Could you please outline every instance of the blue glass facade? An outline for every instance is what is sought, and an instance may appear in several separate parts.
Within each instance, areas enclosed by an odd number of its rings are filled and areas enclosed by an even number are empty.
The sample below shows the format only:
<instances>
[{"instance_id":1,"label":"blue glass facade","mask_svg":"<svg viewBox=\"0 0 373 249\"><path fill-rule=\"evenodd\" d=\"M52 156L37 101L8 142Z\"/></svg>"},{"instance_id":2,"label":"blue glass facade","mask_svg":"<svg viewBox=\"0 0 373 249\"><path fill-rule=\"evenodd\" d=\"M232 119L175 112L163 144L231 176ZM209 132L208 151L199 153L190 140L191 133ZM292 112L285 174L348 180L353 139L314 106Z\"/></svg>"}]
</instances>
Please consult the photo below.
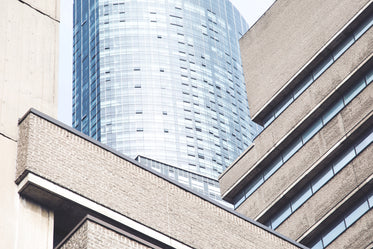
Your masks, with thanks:
<instances>
[{"instance_id":1,"label":"blue glass facade","mask_svg":"<svg viewBox=\"0 0 373 249\"><path fill-rule=\"evenodd\" d=\"M248 147L257 132L258 126L250 120L238 40L249 27L239 13L228 0L81 0L74 0L74 54L73 87L73 127L115 149L133 158L140 155L215 179L228 166Z\"/></svg>"}]
</instances>

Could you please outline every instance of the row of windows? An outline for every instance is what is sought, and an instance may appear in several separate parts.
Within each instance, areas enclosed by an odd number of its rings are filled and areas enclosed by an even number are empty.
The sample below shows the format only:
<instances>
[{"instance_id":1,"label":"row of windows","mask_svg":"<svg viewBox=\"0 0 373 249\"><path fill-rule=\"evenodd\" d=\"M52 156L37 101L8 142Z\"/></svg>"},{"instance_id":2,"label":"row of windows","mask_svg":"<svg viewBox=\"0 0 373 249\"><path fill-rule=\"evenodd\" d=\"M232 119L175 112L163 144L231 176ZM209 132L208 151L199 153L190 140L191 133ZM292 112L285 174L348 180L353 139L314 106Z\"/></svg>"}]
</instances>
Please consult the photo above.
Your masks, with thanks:
<instances>
[{"instance_id":1,"label":"row of windows","mask_svg":"<svg viewBox=\"0 0 373 249\"><path fill-rule=\"evenodd\" d=\"M266 128L297 98L324 72L349 48L373 25L373 15L372 15L358 27L356 29L353 33L342 41L339 46L334 49L324 60L320 62L312 72L294 88L292 92L287 95L282 102L277 105L276 109L269 113L263 120L263 126Z\"/></svg>"},{"instance_id":2,"label":"row of windows","mask_svg":"<svg viewBox=\"0 0 373 249\"><path fill-rule=\"evenodd\" d=\"M234 199L234 203L235 209L245 200L257 189L270 177L292 156L307 142L320 130L355 97L372 82L373 78L373 70L370 70L364 78L358 81L350 87L349 91L345 92L341 98L336 101L327 109L321 114L319 118L304 131L303 134L298 137L277 156L273 161L262 173L257 176L245 187L240 191Z\"/></svg>"},{"instance_id":3,"label":"row of windows","mask_svg":"<svg viewBox=\"0 0 373 249\"><path fill-rule=\"evenodd\" d=\"M275 229L293 213L304 203L320 189L339 172L351 161L373 142L373 128L365 134L356 142L350 146L350 148L346 149L344 153L335 160L330 163L330 165L313 178L300 192L299 194L291 199L287 205L278 212L272 216L266 225L273 229Z\"/></svg>"},{"instance_id":4,"label":"row of windows","mask_svg":"<svg viewBox=\"0 0 373 249\"><path fill-rule=\"evenodd\" d=\"M316 243L314 243L311 249L321 249L325 248L330 244L337 238L346 230L351 226L366 213L373 208L373 191L372 191L361 199L359 202L346 212L338 222L334 223L334 225L326 231L318 238Z\"/></svg>"},{"instance_id":5,"label":"row of windows","mask_svg":"<svg viewBox=\"0 0 373 249\"><path fill-rule=\"evenodd\" d=\"M198 190L204 194L218 200L221 200L220 194L220 190L218 181L211 178L206 177L202 175L198 175L194 173L169 165L158 162L141 156L137 156L136 160L148 167L150 167L166 176L192 188ZM195 167L197 165L191 165Z\"/></svg>"},{"instance_id":6,"label":"row of windows","mask_svg":"<svg viewBox=\"0 0 373 249\"><path fill-rule=\"evenodd\" d=\"M186 139L185 125L170 124L168 120L177 116L194 119L198 114L199 124L196 119L190 126L198 125L202 132L191 130L194 145L199 143L197 136L207 143L204 153L196 154L193 160L180 161L177 165L182 167L192 163L212 171L212 165L218 164L211 161L210 151L214 153L220 149L214 146L216 136L221 130L215 131L212 137L205 126L209 126L211 112L215 117L220 114L216 106L227 108L220 111L225 119L233 119L227 103L234 102L235 106L231 106L237 112L240 108L248 113L247 100L236 92L244 91L242 71L238 52L237 31L240 27L241 18L230 27L220 45L211 48L214 42L201 36L204 29L209 33L222 32L220 27L226 26L226 15L233 16L232 9L218 8L222 15L216 18L213 30L209 31L210 25L206 18L183 12L192 5L206 13L206 5L212 5L204 1L193 2L187 1L179 1L183 11L174 8L173 1L156 1L146 0L141 3L144 8L133 8L128 1L122 9L112 8L110 4L106 6L100 5L100 19L92 26L95 17L91 12L86 22L78 16L73 20L80 25L75 25L74 45L77 59L82 52L82 41L88 36L92 50L99 40L100 56L86 57L91 61L86 66L101 68L101 75L93 76L101 79L100 107L94 109L100 110L103 126L90 126L86 123L85 128L97 129L102 128L102 140L130 156L134 156L145 151L149 152L146 148L155 139L163 140L156 147L170 146L172 139ZM81 127L81 117L85 115L84 109L88 109L82 100L83 92L78 86L82 80L82 59L75 60L76 95L74 99L75 113L74 118L76 127ZM149 113L156 111L169 111L168 116L159 115L155 117L166 121L166 125L160 125L151 137L146 136L151 132L145 123ZM227 76L231 78L228 83L230 93L226 94L222 87L216 97L209 94L207 89L208 83L218 81L214 78L220 77L225 83ZM241 140L242 131L249 133L247 125L241 128L240 123L250 121L248 116L242 115L241 119L237 118L236 137ZM240 153L244 144L235 140L227 145L221 144L222 148L227 148L236 156ZM215 77L210 69L210 63L219 65L221 73ZM227 153L222 149L220 153L222 158L214 157L221 164L216 171L221 172L223 159ZM157 88L168 89L159 92L162 97L160 102L148 96L158 95ZM180 81L180 67L186 68L185 74L188 78ZM139 76L131 83L132 77L128 78L126 69ZM225 127L219 123L221 119L216 118L213 124L225 131ZM76 0L75 12L81 12L81 0ZM179 101L183 107L175 110L171 104ZM175 158L179 157L184 148L175 149ZM112 23L113 20L124 20L124 15L127 21L123 23ZM229 129L220 138L228 140ZM214 7L221 3L228 4L225 0L214 3ZM93 27L84 33L83 26ZM182 95L182 89L191 94L187 96ZM151 20L157 21L156 25L149 23L149 15ZM113 122L110 130L105 124L109 122ZM246 136L243 140L246 147L249 140ZM138 111L137 118L144 116L139 120L132 120ZM123 12L111 19L114 12ZM169 23L184 25L183 29ZM215 104L208 101L219 97ZM185 52L185 56L180 56L179 51ZM141 143L134 139L141 136ZM204 157L203 164L197 162ZM97 58L96 66L92 57ZM189 105L184 104L184 100L190 102ZM188 84L180 88L181 83ZM204 107L207 102L210 109ZM146 108L151 104L155 108ZM88 114L84 120L90 119ZM179 22L180 17L185 21ZM230 125L224 120L226 126ZM110 21L109 25L103 24ZM174 10L170 11L171 6Z\"/></svg>"}]
</instances>

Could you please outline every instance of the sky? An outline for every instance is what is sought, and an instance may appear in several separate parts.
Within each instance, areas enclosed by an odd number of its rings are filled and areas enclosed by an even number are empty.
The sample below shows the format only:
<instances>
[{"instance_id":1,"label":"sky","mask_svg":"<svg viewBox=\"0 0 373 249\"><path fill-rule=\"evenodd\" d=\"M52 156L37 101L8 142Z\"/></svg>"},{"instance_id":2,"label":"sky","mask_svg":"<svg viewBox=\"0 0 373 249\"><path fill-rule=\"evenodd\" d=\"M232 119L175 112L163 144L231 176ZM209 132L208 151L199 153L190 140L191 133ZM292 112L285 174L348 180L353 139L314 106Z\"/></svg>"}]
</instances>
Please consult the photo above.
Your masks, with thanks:
<instances>
[{"instance_id":1,"label":"sky","mask_svg":"<svg viewBox=\"0 0 373 249\"><path fill-rule=\"evenodd\" d=\"M72 33L72 20L73 0L61 0L60 13L60 35L59 44L60 48L59 53L59 85L58 108L58 119L71 127L72 114L71 116L72 102L72 48L73 44ZM240 12L242 16L246 19L250 27L256 22L273 3L276 0L230 0Z\"/></svg>"}]
</instances>

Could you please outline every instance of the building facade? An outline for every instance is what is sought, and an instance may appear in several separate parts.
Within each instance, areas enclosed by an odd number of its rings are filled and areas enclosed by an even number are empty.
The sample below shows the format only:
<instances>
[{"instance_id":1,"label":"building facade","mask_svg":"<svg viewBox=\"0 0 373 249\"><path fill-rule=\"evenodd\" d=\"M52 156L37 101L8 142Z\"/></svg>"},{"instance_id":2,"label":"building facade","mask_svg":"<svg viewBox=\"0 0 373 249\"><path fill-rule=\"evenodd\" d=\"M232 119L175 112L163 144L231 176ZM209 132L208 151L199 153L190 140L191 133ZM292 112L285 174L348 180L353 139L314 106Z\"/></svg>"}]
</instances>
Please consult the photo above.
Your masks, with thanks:
<instances>
[{"instance_id":1,"label":"building facade","mask_svg":"<svg viewBox=\"0 0 373 249\"><path fill-rule=\"evenodd\" d=\"M373 248L373 169L372 165L373 155L373 90L372 86L373 76L373 1L366 0L352 1L319 1L315 0L306 2L278 0L271 8L245 35L240 41L245 76L247 80L247 91L258 93L248 97L254 121L263 125L264 129L250 148L237 159L220 177L220 181L223 199L232 203L237 211L270 227L311 248Z\"/></svg>"},{"instance_id":2,"label":"building facade","mask_svg":"<svg viewBox=\"0 0 373 249\"><path fill-rule=\"evenodd\" d=\"M186 249L197 248L220 248L307 249L304 246L258 223L222 206L216 202L197 193L119 153L76 130L38 111L32 109L20 119L18 127L20 135L17 144L17 162L15 182L19 196L26 200L30 200L49 214L50 234L45 228L45 224L37 228L39 234L49 238L54 243L36 246L32 243L20 248L50 249L55 248L61 249L144 248ZM28 236L27 232L19 236Z\"/></svg>"},{"instance_id":3,"label":"building facade","mask_svg":"<svg viewBox=\"0 0 373 249\"><path fill-rule=\"evenodd\" d=\"M238 40L249 27L239 13L228 0L151 0L141 1L119 0L94 0L88 1L76 0L74 4L74 54L73 99L73 127L134 159L138 154L179 168L189 172L215 179L243 150L249 146L258 128L250 119L239 48Z\"/></svg>"},{"instance_id":4,"label":"building facade","mask_svg":"<svg viewBox=\"0 0 373 249\"><path fill-rule=\"evenodd\" d=\"M0 2L0 14L3 20L0 24L0 31L4 34L0 38L0 156L1 160L0 189L0 248L13 249L46 249L61 248L65 249L140 248L257 248L304 249L305 247L243 216L212 201L147 168L51 117L57 117L57 79L59 12L59 1L16 1L9 0ZM45 113L29 108L34 106Z\"/></svg>"},{"instance_id":5,"label":"building facade","mask_svg":"<svg viewBox=\"0 0 373 249\"><path fill-rule=\"evenodd\" d=\"M46 209L30 200L22 198L18 193L18 189L15 180L17 149L19 135L17 126L19 118L32 106L52 116L57 117L58 61L59 0L37 1L28 0L20 1L5 0L0 2L0 15L2 19L0 23L0 77L0 192L1 199L0 204L0 248L18 249L23 248L47 248L52 248L53 236L53 226L50 222L50 214Z\"/></svg>"}]
</instances>

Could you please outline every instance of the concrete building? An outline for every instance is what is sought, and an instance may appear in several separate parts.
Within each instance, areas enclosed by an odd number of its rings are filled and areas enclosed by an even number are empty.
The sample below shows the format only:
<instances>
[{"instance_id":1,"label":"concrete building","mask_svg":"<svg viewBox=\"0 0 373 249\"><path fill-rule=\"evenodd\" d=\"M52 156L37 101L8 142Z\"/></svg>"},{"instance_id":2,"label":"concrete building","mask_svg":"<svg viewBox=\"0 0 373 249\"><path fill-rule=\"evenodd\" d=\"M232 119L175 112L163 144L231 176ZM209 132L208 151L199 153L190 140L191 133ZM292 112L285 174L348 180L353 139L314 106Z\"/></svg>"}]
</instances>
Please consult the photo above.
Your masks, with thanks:
<instances>
[{"instance_id":1,"label":"concrete building","mask_svg":"<svg viewBox=\"0 0 373 249\"><path fill-rule=\"evenodd\" d=\"M323 1L319 0L305 1L277 0L265 14L243 37L240 41L247 92L257 93L248 97L253 119L265 128L253 143L220 177L221 191L223 199L234 204L237 211L262 223L311 248L373 248L373 153L372 149L373 131L373 87L371 83L373 79L373 2L369 0L333 0Z\"/></svg>"},{"instance_id":2,"label":"concrete building","mask_svg":"<svg viewBox=\"0 0 373 249\"><path fill-rule=\"evenodd\" d=\"M57 113L57 81L59 1L11 1L0 2L0 13L2 18L0 44L1 53L0 62L0 140L1 166L0 183L0 248L17 249L87 248L92 249L115 248L306 248L260 224L208 200L149 169L144 168L135 161L127 158L79 132L38 111L32 109L22 116L31 106L35 106L44 112L55 117Z\"/></svg>"},{"instance_id":3,"label":"concrete building","mask_svg":"<svg viewBox=\"0 0 373 249\"><path fill-rule=\"evenodd\" d=\"M32 106L54 117L57 117L58 61L59 1L55 0L42 1L28 0L19 1L4 0L0 2L0 14L1 18L0 27L1 34L0 39L0 166L1 170L0 177L0 248L30 248L30 244L35 248L51 248L52 244L53 227L52 216L45 208L19 196L17 186L14 181L15 175L17 152L17 143L19 138L17 125L18 119Z\"/></svg>"},{"instance_id":4,"label":"concrete building","mask_svg":"<svg viewBox=\"0 0 373 249\"><path fill-rule=\"evenodd\" d=\"M179 168L190 176L197 178L201 175L216 180L226 167L236 159L251 143L258 127L250 119L242 68L238 40L247 30L248 26L235 7L227 0L190 0L156 1L152 0L138 1L114 0L75 0L74 7L73 122L72 127L133 158L139 155ZM187 182L191 188L204 193L201 182L188 178ZM209 197L218 198L214 190Z\"/></svg>"}]
</instances>

